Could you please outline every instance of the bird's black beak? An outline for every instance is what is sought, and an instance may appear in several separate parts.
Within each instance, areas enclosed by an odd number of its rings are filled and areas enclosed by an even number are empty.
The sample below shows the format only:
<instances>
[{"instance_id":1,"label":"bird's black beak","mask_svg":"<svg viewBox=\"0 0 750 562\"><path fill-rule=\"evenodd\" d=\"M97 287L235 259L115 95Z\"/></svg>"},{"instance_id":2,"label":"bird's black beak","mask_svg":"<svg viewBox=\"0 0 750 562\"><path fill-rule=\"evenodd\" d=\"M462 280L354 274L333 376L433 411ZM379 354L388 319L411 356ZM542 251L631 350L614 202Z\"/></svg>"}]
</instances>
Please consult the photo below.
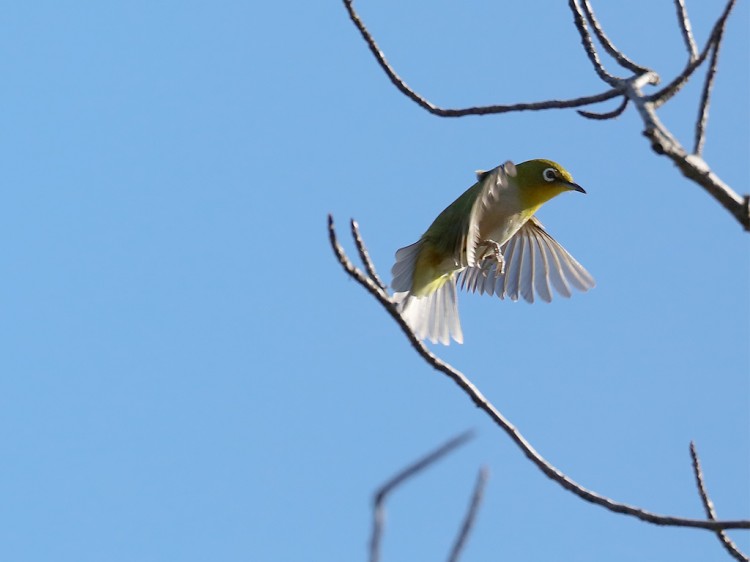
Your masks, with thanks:
<instances>
[{"instance_id":1,"label":"bird's black beak","mask_svg":"<svg viewBox=\"0 0 750 562\"><path fill-rule=\"evenodd\" d=\"M581 193L586 194L586 191L579 185L573 182L565 182L568 186L570 190L576 191Z\"/></svg>"}]
</instances>

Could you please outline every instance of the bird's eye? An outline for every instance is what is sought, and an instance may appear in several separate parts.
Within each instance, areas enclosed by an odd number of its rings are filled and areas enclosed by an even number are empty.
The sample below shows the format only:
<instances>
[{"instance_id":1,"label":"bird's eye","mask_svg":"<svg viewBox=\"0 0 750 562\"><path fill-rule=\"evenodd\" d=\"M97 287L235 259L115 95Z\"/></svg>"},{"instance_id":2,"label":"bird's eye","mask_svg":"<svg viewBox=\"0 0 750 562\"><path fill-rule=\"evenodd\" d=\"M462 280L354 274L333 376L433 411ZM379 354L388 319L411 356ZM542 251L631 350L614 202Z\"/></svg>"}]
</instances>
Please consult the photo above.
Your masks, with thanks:
<instances>
[{"instance_id":1,"label":"bird's eye","mask_svg":"<svg viewBox=\"0 0 750 562\"><path fill-rule=\"evenodd\" d=\"M548 182L552 182L556 180L558 178L557 173L557 171L553 168L548 168L543 171L543 176L544 180Z\"/></svg>"}]
</instances>

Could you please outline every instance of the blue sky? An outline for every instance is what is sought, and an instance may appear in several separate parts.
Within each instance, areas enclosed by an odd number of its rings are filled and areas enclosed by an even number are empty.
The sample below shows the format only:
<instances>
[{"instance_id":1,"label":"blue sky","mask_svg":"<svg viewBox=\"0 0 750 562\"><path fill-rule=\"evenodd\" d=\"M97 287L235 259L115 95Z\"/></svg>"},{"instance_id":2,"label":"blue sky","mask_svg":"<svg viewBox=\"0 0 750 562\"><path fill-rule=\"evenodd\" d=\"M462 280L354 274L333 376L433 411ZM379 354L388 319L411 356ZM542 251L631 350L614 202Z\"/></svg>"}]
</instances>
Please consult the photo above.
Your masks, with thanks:
<instances>
[{"instance_id":1,"label":"blue sky","mask_svg":"<svg viewBox=\"0 0 750 562\"><path fill-rule=\"evenodd\" d=\"M696 441L709 489L721 518L747 518L750 511L750 267L747 236L725 210L649 149L632 109L614 121L592 123L567 110L447 120L428 115L395 90L376 65L338 2L37 2L6 5L0 37L0 118L3 197L0 213L2 304L0 371L0 552L13 561L365 560L372 491L397 470L458 432L476 428L476 439L396 492L389 502L383 561L445 559L480 465L491 471L484 504L464 560L725 560L716 538L706 531L658 528L585 504L546 479L452 383L420 362L393 321L337 266L327 242L326 214L333 212L348 251L347 220L356 217L380 274L388 279L394 251L418 239L433 217L473 182L473 170L542 156L562 162L589 194L560 196L539 212L549 231L596 277L592 292L535 306L460 294L465 344L436 350L469 377L546 458L578 482L602 494L661 513L701 518L687 447ZM357 5L392 63L411 86L439 105L456 106L568 97L605 90L591 70L563 2L362 2ZM749 141L748 2L739 2L725 35L704 156L725 182L746 193ZM631 57L670 78L686 61L670 0L595 5L608 33ZM700 87L696 81L659 113L677 136L689 146ZM688 2L698 43L703 45L721 3ZM732 534L748 553L748 533Z\"/></svg>"}]
</instances>

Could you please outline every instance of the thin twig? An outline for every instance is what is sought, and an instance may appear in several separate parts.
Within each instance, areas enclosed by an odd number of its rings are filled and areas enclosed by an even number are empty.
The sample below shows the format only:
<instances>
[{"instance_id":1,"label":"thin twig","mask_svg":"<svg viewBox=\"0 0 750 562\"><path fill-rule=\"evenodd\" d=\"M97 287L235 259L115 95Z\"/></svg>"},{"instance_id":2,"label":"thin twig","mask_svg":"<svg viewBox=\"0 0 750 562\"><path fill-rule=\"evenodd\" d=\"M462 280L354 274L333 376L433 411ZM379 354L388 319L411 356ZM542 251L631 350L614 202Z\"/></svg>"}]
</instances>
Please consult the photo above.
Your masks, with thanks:
<instances>
[{"instance_id":1,"label":"thin twig","mask_svg":"<svg viewBox=\"0 0 750 562\"><path fill-rule=\"evenodd\" d=\"M352 235L359 254L369 276L378 286L383 292L387 291L386 286L379 277L372 262L368 252L362 240L359 230L359 225L353 218L350 223Z\"/></svg>"},{"instance_id":2,"label":"thin twig","mask_svg":"<svg viewBox=\"0 0 750 562\"><path fill-rule=\"evenodd\" d=\"M591 112L583 110L577 110L577 113L586 118L594 120L604 120L611 119L617 117L623 113L627 107L629 102L629 98L623 95L623 99L618 107L611 111L602 113Z\"/></svg>"},{"instance_id":3,"label":"thin twig","mask_svg":"<svg viewBox=\"0 0 750 562\"><path fill-rule=\"evenodd\" d=\"M694 442L690 441L690 453L696 482L707 517L712 520L716 520L716 515L713 503L706 490L701 466ZM749 558L742 553L724 531L717 531L716 533L719 540L732 557L741 562L749 562Z\"/></svg>"},{"instance_id":4,"label":"thin twig","mask_svg":"<svg viewBox=\"0 0 750 562\"><path fill-rule=\"evenodd\" d=\"M459 533L455 541L447 562L458 562L460 556L467 541L469 535L473 527L475 519L482 501L485 488L489 473L487 467L482 467L478 474L471 500Z\"/></svg>"},{"instance_id":5,"label":"thin twig","mask_svg":"<svg viewBox=\"0 0 750 562\"><path fill-rule=\"evenodd\" d=\"M463 108L442 108L432 103L411 89L390 65L362 20L354 9L352 0L342 0L351 20L355 25L378 63L395 87L410 99L424 109L433 114L443 117L460 117L470 115L476 115L499 114L518 111L534 111L552 109L574 108L601 102L615 97L620 93L616 90L612 89L599 94L563 100L549 100L537 102L528 102L503 105L478 106Z\"/></svg>"},{"instance_id":6,"label":"thin twig","mask_svg":"<svg viewBox=\"0 0 750 562\"><path fill-rule=\"evenodd\" d=\"M697 120L696 119L694 148L693 153L700 156L702 153L705 142L705 131L708 119L711 92L713 87L717 66L722 37L720 32L713 47L710 64L706 76L700 102L700 107Z\"/></svg>"},{"instance_id":7,"label":"thin twig","mask_svg":"<svg viewBox=\"0 0 750 562\"><path fill-rule=\"evenodd\" d=\"M694 61L698 56L696 43L693 36L690 22L684 2L684 0L674 0L677 13L678 20L682 34L689 56L689 62Z\"/></svg>"},{"instance_id":8,"label":"thin twig","mask_svg":"<svg viewBox=\"0 0 750 562\"><path fill-rule=\"evenodd\" d=\"M716 22L708 39L704 48L698 56L698 57L688 63L683 71L662 89L646 97L647 100L654 103L654 107L658 108L670 99L686 84L693 73L705 60L709 51L716 41L721 37L729 15L737 0L729 0L722 14Z\"/></svg>"},{"instance_id":9,"label":"thin twig","mask_svg":"<svg viewBox=\"0 0 750 562\"><path fill-rule=\"evenodd\" d=\"M614 45L605 33L594 13L589 0L583 0L583 10L596 35L606 52L616 60L620 65L636 74L641 74L653 71L634 62L618 49Z\"/></svg>"},{"instance_id":10,"label":"thin twig","mask_svg":"<svg viewBox=\"0 0 750 562\"><path fill-rule=\"evenodd\" d=\"M474 404L488 415L511 439L534 465L551 479L567 490L584 500L614 512L635 517L644 521L659 525L706 529L714 531L722 529L750 529L750 520L705 521L657 514L632 506L618 502L582 487L543 458L513 425L488 400L465 375L433 354L412 332L387 294L381 290L365 273L353 265L338 241L332 215L328 215L329 239L334 253L345 272L381 303L384 308L399 325L415 350L429 365L447 376L464 391Z\"/></svg>"},{"instance_id":11,"label":"thin twig","mask_svg":"<svg viewBox=\"0 0 750 562\"><path fill-rule=\"evenodd\" d=\"M702 65L706 58L710 47L714 43L710 39L705 50L703 50L697 58L690 62L680 74L674 78L671 82L661 89L645 97L647 101L652 102L657 109L667 102L686 85L694 71Z\"/></svg>"},{"instance_id":12,"label":"thin twig","mask_svg":"<svg viewBox=\"0 0 750 562\"><path fill-rule=\"evenodd\" d=\"M380 557L380 543L382 538L385 517L384 502L389 493L409 478L420 472L472 438L474 431L467 431L451 439L436 449L399 472L379 488L374 495L373 518L373 525L370 546L370 562L377 562Z\"/></svg>"},{"instance_id":13,"label":"thin twig","mask_svg":"<svg viewBox=\"0 0 750 562\"><path fill-rule=\"evenodd\" d=\"M577 0L569 0L569 6L573 14L574 23L579 32L584 49L598 76L605 82L612 87L616 87L620 80L608 72L604 67L598 55L579 4Z\"/></svg>"}]
</instances>

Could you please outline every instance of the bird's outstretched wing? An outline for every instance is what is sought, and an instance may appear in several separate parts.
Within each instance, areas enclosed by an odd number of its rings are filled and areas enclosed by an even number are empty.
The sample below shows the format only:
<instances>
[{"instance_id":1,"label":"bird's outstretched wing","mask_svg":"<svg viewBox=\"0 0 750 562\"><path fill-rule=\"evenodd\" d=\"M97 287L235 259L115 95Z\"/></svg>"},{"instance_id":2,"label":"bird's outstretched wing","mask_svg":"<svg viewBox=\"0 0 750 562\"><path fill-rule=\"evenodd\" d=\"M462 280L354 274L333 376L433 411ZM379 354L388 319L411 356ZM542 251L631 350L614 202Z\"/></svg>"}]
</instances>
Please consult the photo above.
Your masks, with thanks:
<instances>
[{"instance_id":1,"label":"bird's outstretched wing","mask_svg":"<svg viewBox=\"0 0 750 562\"><path fill-rule=\"evenodd\" d=\"M595 286L595 281L585 268L579 263L557 242L549 235L538 220L532 216L524 225L501 249L505 262L505 272L499 273L495 260L486 259L477 265L468 267L461 272L459 282L461 288L482 294L496 295L503 300L506 296L515 301L520 297L529 302L534 302L537 297L546 302L551 302L553 287L560 296L571 297L571 287L585 292Z\"/></svg>"},{"instance_id":2,"label":"bird's outstretched wing","mask_svg":"<svg viewBox=\"0 0 750 562\"><path fill-rule=\"evenodd\" d=\"M481 241L479 230L479 224L486 210L496 204L502 190L506 189L509 184L509 177L513 177L517 174L515 166L510 160L488 172L477 172L478 183L480 184L480 190L473 202L471 210L466 216L466 224L464 230L466 236L462 241L465 252L465 262L460 265L472 267L478 265L476 251Z\"/></svg>"}]
</instances>

